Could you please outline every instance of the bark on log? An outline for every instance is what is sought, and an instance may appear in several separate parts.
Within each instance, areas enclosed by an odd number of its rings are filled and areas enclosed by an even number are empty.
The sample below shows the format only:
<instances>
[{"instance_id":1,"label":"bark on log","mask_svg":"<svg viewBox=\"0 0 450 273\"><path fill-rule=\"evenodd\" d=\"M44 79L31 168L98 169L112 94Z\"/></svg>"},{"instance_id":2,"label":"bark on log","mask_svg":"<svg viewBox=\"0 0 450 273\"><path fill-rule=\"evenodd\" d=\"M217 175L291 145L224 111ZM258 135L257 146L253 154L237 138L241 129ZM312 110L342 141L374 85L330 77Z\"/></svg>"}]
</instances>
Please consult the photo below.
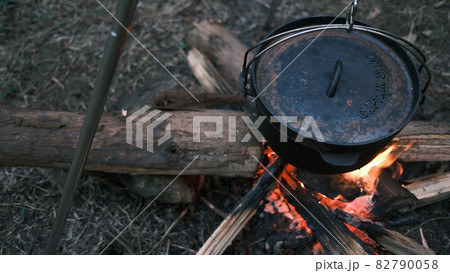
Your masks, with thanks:
<instances>
[{"instance_id":1,"label":"bark on log","mask_svg":"<svg viewBox=\"0 0 450 273\"><path fill-rule=\"evenodd\" d=\"M253 138L247 143L239 142L249 130L241 118L236 118L237 142L228 142L229 132L228 120L229 116L241 116L242 112L223 110L200 110L198 111L182 111L164 112L172 115L165 121L171 123L171 138L160 146L155 143L153 154L147 151L146 141L144 141L144 149L137 148L135 138L136 134L134 129L133 146L126 143L126 126L125 118L114 117L105 115L101 120L84 170L123 173L159 174L176 175L182 170L199 154L199 158L183 173L187 175L211 175L249 177L253 177L258 168L258 163L252 156L260 158L263 152L260 144ZM0 107L0 165L7 166L22 166L68 168L72 159L84 116L76 113L43 111L19 109L11 109ZM223 116L224 123L223 130L223 137L206 137L203 132L210 131L215 131L216 127L214 123L205 123L201 125L201 142L193 142L193 115L200 116ZM154 139L159 140L165 133L165 122L155 128ZM147 123L142 134L145 136ZM134 123L133 129L137 128Z\"/></svg>"},{"instance_id":2,"label":"bark on log","mask_svg":"<svg viewBox=\"0 0 450 273\"><path fill-rule=\"evenodd\" d=\"M415 207L420 207L439 202L446 199L450 197L450 173L445 173L443 174L435 174L422 177L405 181L405 182L409 184L404 187L411 192L419 200Z\"/></svg>"},{"instance_id":3,"label":"bark on log","mask_svg":"<svg viewBox=\"0 0 450 273\"><path fill-rule=\"evenodd\" d=\"M175 111L169 112L172 116L168 119L172 124L172 136L169 141L158 147L151 153L125 143L125 118L106 116L102 119L86 166L86 170L121 173L159 174L176 175L199 153L199 161L186 170L185 174L198 175L210 175L252 177L257 170L257 163L251 156L261 157L263 152L260 144L253 138L248 142L239 142L250 131L240 118L236 118L237 126L237 141L233 143L228 143L228 117L246 115L245 113L226 110L203 110L199 111ZM13 166L68 168L72 157L84 115L76 113L0 108L0 165ZM192 115L223 116L224 124L223 138L211 139L197 144L192 141ZM438 144L442 137L450 137L450 135L440 135L435 140L432 133L428 141L429 145L414 147L407 151L402 155L415 154L409 158L432 160L450 160L450 152L430 153L438 149L442 149L442 145ZM445 133L449 123L434 123L410 122L404 130L409 133L405 138L409 141L412 131L427 135L430 131L435 132L439 129ZM158 126L155 132L155 139L164 135L164 126ZM204 124L202 131L215 131L215 124ZM397 140L404 141L403 136L398 136Z\"/></svg>"}]
</instances>

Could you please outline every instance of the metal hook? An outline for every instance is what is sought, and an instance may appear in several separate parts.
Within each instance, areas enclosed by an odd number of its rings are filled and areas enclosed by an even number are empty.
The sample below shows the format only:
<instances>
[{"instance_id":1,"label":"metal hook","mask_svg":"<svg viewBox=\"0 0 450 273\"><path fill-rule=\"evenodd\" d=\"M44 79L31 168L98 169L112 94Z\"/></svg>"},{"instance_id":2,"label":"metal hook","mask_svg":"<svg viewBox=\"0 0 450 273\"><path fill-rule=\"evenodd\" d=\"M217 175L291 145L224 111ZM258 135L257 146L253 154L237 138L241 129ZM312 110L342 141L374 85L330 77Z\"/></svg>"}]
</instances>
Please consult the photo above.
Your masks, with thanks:
<instances>
[{"instance_id":1,"label":"metal hook","mask_svg":"<svg viewBox=\"0 0 450 273\"><path fill-rule=\"evenodd\" d=\"M349 33L353 30L354 20L356 14L358 3L359 0L354 0L349 11L347 13L346 19L346 23L348 26L347 30L345 30Z\"/></svg>"}]
</instances>

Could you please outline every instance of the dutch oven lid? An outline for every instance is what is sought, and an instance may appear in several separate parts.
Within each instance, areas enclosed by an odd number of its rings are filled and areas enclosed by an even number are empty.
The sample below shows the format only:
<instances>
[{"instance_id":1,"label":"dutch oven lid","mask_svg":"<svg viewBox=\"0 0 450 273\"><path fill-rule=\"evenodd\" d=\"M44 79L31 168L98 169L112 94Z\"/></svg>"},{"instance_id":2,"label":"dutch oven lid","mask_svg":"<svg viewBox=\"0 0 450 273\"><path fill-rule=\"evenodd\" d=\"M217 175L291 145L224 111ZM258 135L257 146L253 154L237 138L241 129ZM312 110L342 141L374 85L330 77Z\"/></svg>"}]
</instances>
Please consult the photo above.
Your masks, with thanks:
<instances>
[{"instance_id":1,"label":"dutch oven lid","mask_svg":"<svg viewBox=\"0 0 450 273\"><path fill-rule=\"evenodd\" d=\"M343 29L331 29L322 32L318 38L319 31L303 34L286 40L262 54L252 67L252 77L259 100L272 116L297 116L297 123L287 123L289 129L299 132L305 117L312 116L327 143L339 145L356 145L370 143L393 135L403 128L413 115L420 99L418 72L411 59L402 47L392 42L363 31L354 30L349 34ZM272 45L284 37L272 41Z\"/></svg>"}]
</instances>

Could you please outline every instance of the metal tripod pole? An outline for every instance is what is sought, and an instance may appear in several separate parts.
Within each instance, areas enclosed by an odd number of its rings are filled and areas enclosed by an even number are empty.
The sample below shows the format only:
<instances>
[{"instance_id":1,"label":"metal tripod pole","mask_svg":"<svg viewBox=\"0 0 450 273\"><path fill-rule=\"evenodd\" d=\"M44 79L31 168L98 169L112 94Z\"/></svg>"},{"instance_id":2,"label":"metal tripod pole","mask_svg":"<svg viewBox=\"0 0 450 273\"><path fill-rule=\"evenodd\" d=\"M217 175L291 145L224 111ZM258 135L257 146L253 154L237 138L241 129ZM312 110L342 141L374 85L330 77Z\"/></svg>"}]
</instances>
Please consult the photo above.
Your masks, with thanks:
<instances>
[{"instance_id":1,"label":"metal tripod pole","mask_svg":"<svg viewBox=\"0 0 450 273\"><path fill-rule=\"evenodd\" d=\"M69 211L71 207L79 179L83 170L99 121L101 117L104 106L116 68L120 58L121 52L126 40L127 33L132 20L137 3L137 0L120 0L116 13L116 19L111 28L96 79L93 92L88 107L79 138L76 148L75 153L66 181L61 199L48 241L46 251L47 254L56 254L57 247L61 237Z\"/></svg>"}]
</instances>

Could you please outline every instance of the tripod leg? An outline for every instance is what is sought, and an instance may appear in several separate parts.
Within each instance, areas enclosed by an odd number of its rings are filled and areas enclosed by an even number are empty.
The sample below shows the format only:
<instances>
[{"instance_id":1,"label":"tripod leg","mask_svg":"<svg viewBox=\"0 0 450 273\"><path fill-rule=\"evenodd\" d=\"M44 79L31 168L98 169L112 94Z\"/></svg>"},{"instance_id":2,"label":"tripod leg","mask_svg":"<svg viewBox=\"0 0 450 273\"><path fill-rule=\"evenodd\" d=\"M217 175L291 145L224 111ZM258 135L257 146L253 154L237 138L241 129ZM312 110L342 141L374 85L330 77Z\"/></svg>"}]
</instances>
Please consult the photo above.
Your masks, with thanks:
<instances>
[{"instance_id":1,"label":"tripod leg","mask_svg":"<svg viewBox=\"0 0 450 273\"><path fill-rule=\"evenodd\" d=\"M71 207L79 179L83 170L98 125L116 68L120 58L121 52L126 40L127 33L132 20L137 3L137 0L120 0L116 14L116 19L113 24L106 43L103 56L96 79L93 92L91 97L83 124L73 160L69 171L62 196L47 244L46 254L56 254L58 244L60 240L69 211Z\"/></svg>"}]
</instances>

